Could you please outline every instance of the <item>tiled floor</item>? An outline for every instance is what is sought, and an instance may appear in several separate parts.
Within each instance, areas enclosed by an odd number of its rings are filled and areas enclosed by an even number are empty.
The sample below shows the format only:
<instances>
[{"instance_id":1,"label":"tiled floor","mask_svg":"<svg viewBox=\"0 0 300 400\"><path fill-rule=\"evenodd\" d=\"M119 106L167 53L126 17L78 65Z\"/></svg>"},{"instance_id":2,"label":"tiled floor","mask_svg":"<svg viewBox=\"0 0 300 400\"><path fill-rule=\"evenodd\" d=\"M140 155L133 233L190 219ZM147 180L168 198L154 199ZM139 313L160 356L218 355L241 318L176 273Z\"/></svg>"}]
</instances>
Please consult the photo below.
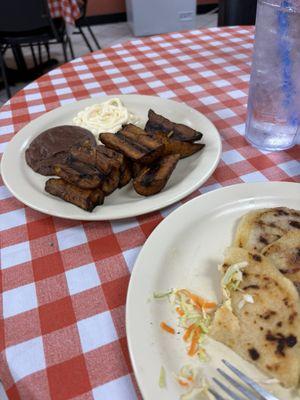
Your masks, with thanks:
<instances>
[{"instance_id":1,"label":"tiled floor","mask_svg":"<svg viewBox=\"0 0 300 400\"><path fill-rule=\"evenodd\" d=\"M117 23L92 26L93 30L102 48L110 47L115 44L124 42L133 39L134 37L126 22L121 23ZM208 27L212 27L217 25L217 14L209 13L209 14L196 15L197 21L197 27L201 28ZM76 58L85 54L89 51L84 42L81 35L73 34L71 37ZM60 63L64 62L62 54L62 50L60 45L53 45L51 48L51 57L57 59ZM8 66L14 67L14 60L11 53L7 52L5 59ZM26 83L20 83L11 87L12 95L25 86L28 82ZM31 66L32 60L31 53L25 50L24 54L29 67ZM7 99L6 94L4 90L0 90L0 107ZM91 43L93 43L91 39Z\"/></svg>"}]
</instances>

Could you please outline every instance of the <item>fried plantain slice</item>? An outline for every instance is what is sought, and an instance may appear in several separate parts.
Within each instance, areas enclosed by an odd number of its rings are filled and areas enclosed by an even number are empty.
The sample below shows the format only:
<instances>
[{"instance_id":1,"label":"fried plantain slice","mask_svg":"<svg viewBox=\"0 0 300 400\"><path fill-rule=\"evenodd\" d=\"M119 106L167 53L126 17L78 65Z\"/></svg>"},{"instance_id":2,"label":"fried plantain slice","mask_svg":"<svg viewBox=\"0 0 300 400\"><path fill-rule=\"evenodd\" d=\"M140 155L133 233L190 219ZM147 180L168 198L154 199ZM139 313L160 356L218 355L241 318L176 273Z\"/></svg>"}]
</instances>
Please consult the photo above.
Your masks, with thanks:
<instances>
[{"instance_id":1,"label":"fried plantain slice","mask_svg":"<svg viewBox=\"0 0 300 400\"><path fill-rule=\"evenodd\" d=\"M186 125L182 124L175 123L160 115L155 113L151 108L148 113L148 120L145 127L145 131L149 133L153 133L159 131L164 133L170 136L174 139L186 142L191 142L196 141L201 139L203 135L201 132L197 131Z\"/></svg>"},{"instance_id":2,"label":"fried plantain slice","mask_svg":"<svg viewBox=\"0 0 300 400\"><path fill-rule=\"evenodd\" d=\"M180 155L176 154L172 154L161 158L154 165L144 167L142 170L134 180L133 185L136 192L144 196L148 196L159 193L163 189L167 183L180 158Z\"/></svg>"},{"instance_id":3,"label":"fried plantain slice","mask_svg":"<svg viewBox=\"0 0 300 400\"><path fill-rule=\"evenodd\" d=\"M51 194L75 205L85 210L90 212L98 205L103 204L104 198L103 192L99 189L93 189L95 190L87 189L83 189L69 183L60 178L58 179L52 178L46 181L45 188L46 192Z\"/></svg>"},{"instance_id":4,"label":"fried plantain slice","mask_svg":"<svg viewBox=\"0 0 300 400\"><path fill-rule=\"evenodd\" d=\"M66 181L79 187L85 189L93 189L99 187L101 183L101 177L98 170L94 167L90 165L79 162L74 161L67 164L58 164L54 165L54 173L58 176Z\"/></svg>"},{"instance_id":5,"label":"fried plantain slice","mask_svg":"<svg viewBox=\"0 0 300 400\"><path fill-rule=\"evenodd\" d=\"M184 142L170 138L162 132L157 131L149 134L149 135L164 144L164 148L163 155L175 154L179 154L181 159L192 155L201 150L206 145L202 143L196 143Z\"/></svg>"},{"instance_id":6,"label":"fried plantain slice","mask_svg":"<svg viewBox=\"0 0 300 400\"><path fill-rule=\"evenodd\" d=\"M137 135L131 134L127 132L126 136L120 132L116 134L108 133L101 133L98 139L108 147L112 149L120 152L127 157L135 161L140 162L144 164L149 164L159 157L163 154L164 145L156 140L151 138L146 135Z\"/></svg>"}]
</instances>

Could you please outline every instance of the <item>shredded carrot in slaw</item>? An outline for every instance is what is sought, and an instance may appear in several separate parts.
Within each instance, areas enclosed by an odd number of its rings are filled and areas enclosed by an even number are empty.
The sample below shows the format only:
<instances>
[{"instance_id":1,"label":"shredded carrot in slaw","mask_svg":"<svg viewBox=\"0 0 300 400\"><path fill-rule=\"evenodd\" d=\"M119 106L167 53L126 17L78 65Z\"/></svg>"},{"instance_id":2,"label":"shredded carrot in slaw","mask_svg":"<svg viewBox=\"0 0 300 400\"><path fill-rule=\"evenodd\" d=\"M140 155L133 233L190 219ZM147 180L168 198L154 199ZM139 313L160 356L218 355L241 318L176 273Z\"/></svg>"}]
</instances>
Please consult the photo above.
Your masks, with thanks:
<instances>
[{"instance_id":1,"label":"shredded carrot in slaw","mask_svg":"<svg viewBox=\"0 0 300 400\"><path fill-rule=\"evenodd\" d=\"M194 328L196 327L195 324L191 324L186 330L183 336L183 340L186 341L189 339Z\"/></svg>"},{"instance_id":2,"label":"shredded carrot in slaw","mask_svg":"<svg viewBox=\"0 0 300 400\"><path fill-rule=\"evenodd\" d=\"M197 306L201 308L214 308L216 307L216 303L208 301L207 301L201 297L192 293L188 290L187 289L183 289L179 291L184 294L192 300L195 304Z\"/></svg>"},{"instance_id":3,"label":"shredded carrot in slaw","mask_svg":"<svg viewBox=\"0 0 300 400\"><path fill-rule=\"evenodd\" d=\"M167 332L171 334L175 334L175 330L167 324L165 322L161 322L160 327Z\"/></svg>"},{"instance_id":4,"label":"shredded carrot in slaw","mask_svg":"<svg viewBox=\"0 0 300 400\"><path fill-rule=\"evenodd\" d=\"M192 356L196 354L198 350L198 343L201 331L202 330L198 327L196 328L195 328L192 339L191 345L189 349L188 354L190 356Z\"/></svg>"}]
</instances>

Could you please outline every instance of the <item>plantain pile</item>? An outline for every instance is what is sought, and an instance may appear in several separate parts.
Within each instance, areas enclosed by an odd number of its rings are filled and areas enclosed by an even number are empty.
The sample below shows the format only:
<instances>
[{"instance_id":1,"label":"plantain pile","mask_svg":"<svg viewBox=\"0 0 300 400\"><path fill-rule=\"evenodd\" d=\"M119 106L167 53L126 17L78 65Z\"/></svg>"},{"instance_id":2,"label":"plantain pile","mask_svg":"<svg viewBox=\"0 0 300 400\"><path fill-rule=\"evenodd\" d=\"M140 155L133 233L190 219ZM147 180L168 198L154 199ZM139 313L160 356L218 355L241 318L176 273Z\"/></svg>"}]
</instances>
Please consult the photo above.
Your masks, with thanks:
<instances>
[{"instance_id":1,"label":"plantain pile","mask_svg":"<svg viewBox=\"0 0 300 400\"><path fill-rule=\"evenodd\" d=\"M66 159L63 163L58 163L53 166L54 172L59 178L51 178L46 182L45 191L90 212L98 205L102 204L105 197L112 193L115 189L125 187L132 179L134 190L142 196L149 196L159 193L166 185L179 160L183 158L188 157L201 150L205 145L201 143L194 143L202 138L202 134L187 126L172 122L160 115L156 114L153 110L149 110L147 123L144 130L132 124L125 125L117 134L103 132L98 136L103 145L95 145L88 140L71 148Z\"/></svg>"}]
</instances>

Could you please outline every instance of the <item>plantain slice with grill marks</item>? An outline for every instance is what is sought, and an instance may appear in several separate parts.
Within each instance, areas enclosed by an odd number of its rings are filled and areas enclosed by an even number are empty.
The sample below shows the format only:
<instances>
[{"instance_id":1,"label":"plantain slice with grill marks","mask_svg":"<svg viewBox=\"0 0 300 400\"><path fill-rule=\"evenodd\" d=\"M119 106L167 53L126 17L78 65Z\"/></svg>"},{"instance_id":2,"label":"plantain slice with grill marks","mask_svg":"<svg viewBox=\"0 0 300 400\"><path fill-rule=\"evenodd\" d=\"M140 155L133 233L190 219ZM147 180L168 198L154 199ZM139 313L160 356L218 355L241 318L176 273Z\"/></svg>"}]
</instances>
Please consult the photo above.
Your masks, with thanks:
<instances>
[{"instance_id":1,"label":"plantain slice with grill marks","mask_svg":"<svg viewBox=\"0 0 300 400\"><path fill-rule=\"evenodd\" d=\"M97 206L103 204L104 198L103 192L99 189L93 189L95 190L87 189L83 189L69 183L60 178L58 179L52 178L47 180L45 186L45 190L49 193L64 200L64 201L69 202L85 210L90 212Z\"/></svg>"},{"instance_id":2,"label":"plantain slice with grill marks","mask_svg":"<svg viewBox=\"0 0 300 400\"><path fill-rule=\"evenodd\" d=\"M163 155L175 154L179 154L181 159L188 157L203 149L205 144L200 143L196 143L184 142L170 138L162 132L156 131L157 132L150 133L150 135L164 145L164 150Z\"/></svg>"},{"instance_id":3,"label":"plantain slice with grill marks","mask_svg":"<svg viewBox=\"0 0 300 400\"><path fill-rule=\"evenodd\" d=\"M99 187L101 184L101 176L99 172L96 168L91 165L86 164L76 161L65 164L58 164L54 165L54 173L58 176L66 181L79 187L83 189L93 189Z\"/></svg>"},{"instance_id":4,"label":"plantain slice with grill marks","mask_svg":"<svg viewBox=\"0 0 300 400\"><path fill-rule=\"evenodd\" d=\"M154 165L144 167L134 180L133 183L134 188L137 193L144 196L148 196L159 193L166 185L180 158L180 155L176 154L171 154L173 155L168 155L156 161Z\"/></svg>"},{"instance_id":5,"label":"plantain slice with grill marks","mask_svg":"<svg viewBox=\"0 0 300 400\"><path fill-rule=\"evenodd\" d=\"M109 174L114 163L111 159L104 154L98 151L98 147L93 146L86 144L82 146L76 146L71 148L70 153L72 158L79 161L93 166L97 168L104 176Z\"/></svg>"},{"instance_id":6,"label":"plantain slice with grill marks","mask_svg":"<svg viewBox=\"0 0 300 400\"><path fill-rule=\"evenodd\" d=\"M178 140L186 142L191 142L195 141L200 140L203 136L201 132L195 130L188 126L183 124L175 123L160 115L155 113L151 108L148 113L148 120L145 127L146 132L151 133L155 133L153 132L159 131L172 136L172 138Z\"/></svg>"},{"instance_id":7,"label":"plantain slice with grill marks","mask_svg":"<svg viewBox=\"0 0 300 400\"><path fill-rule=\"evenodd\" d=\"M123 134L122 131L116 134L108 133L101 133L99 137L100 141L108 147L112 149L120 152L127 157L135 161L145 164L150 164L162 155L165 146L156 140L151 138L146 135L140 135L132 134L127 132Z\"/></svg>"}]
</instances>

